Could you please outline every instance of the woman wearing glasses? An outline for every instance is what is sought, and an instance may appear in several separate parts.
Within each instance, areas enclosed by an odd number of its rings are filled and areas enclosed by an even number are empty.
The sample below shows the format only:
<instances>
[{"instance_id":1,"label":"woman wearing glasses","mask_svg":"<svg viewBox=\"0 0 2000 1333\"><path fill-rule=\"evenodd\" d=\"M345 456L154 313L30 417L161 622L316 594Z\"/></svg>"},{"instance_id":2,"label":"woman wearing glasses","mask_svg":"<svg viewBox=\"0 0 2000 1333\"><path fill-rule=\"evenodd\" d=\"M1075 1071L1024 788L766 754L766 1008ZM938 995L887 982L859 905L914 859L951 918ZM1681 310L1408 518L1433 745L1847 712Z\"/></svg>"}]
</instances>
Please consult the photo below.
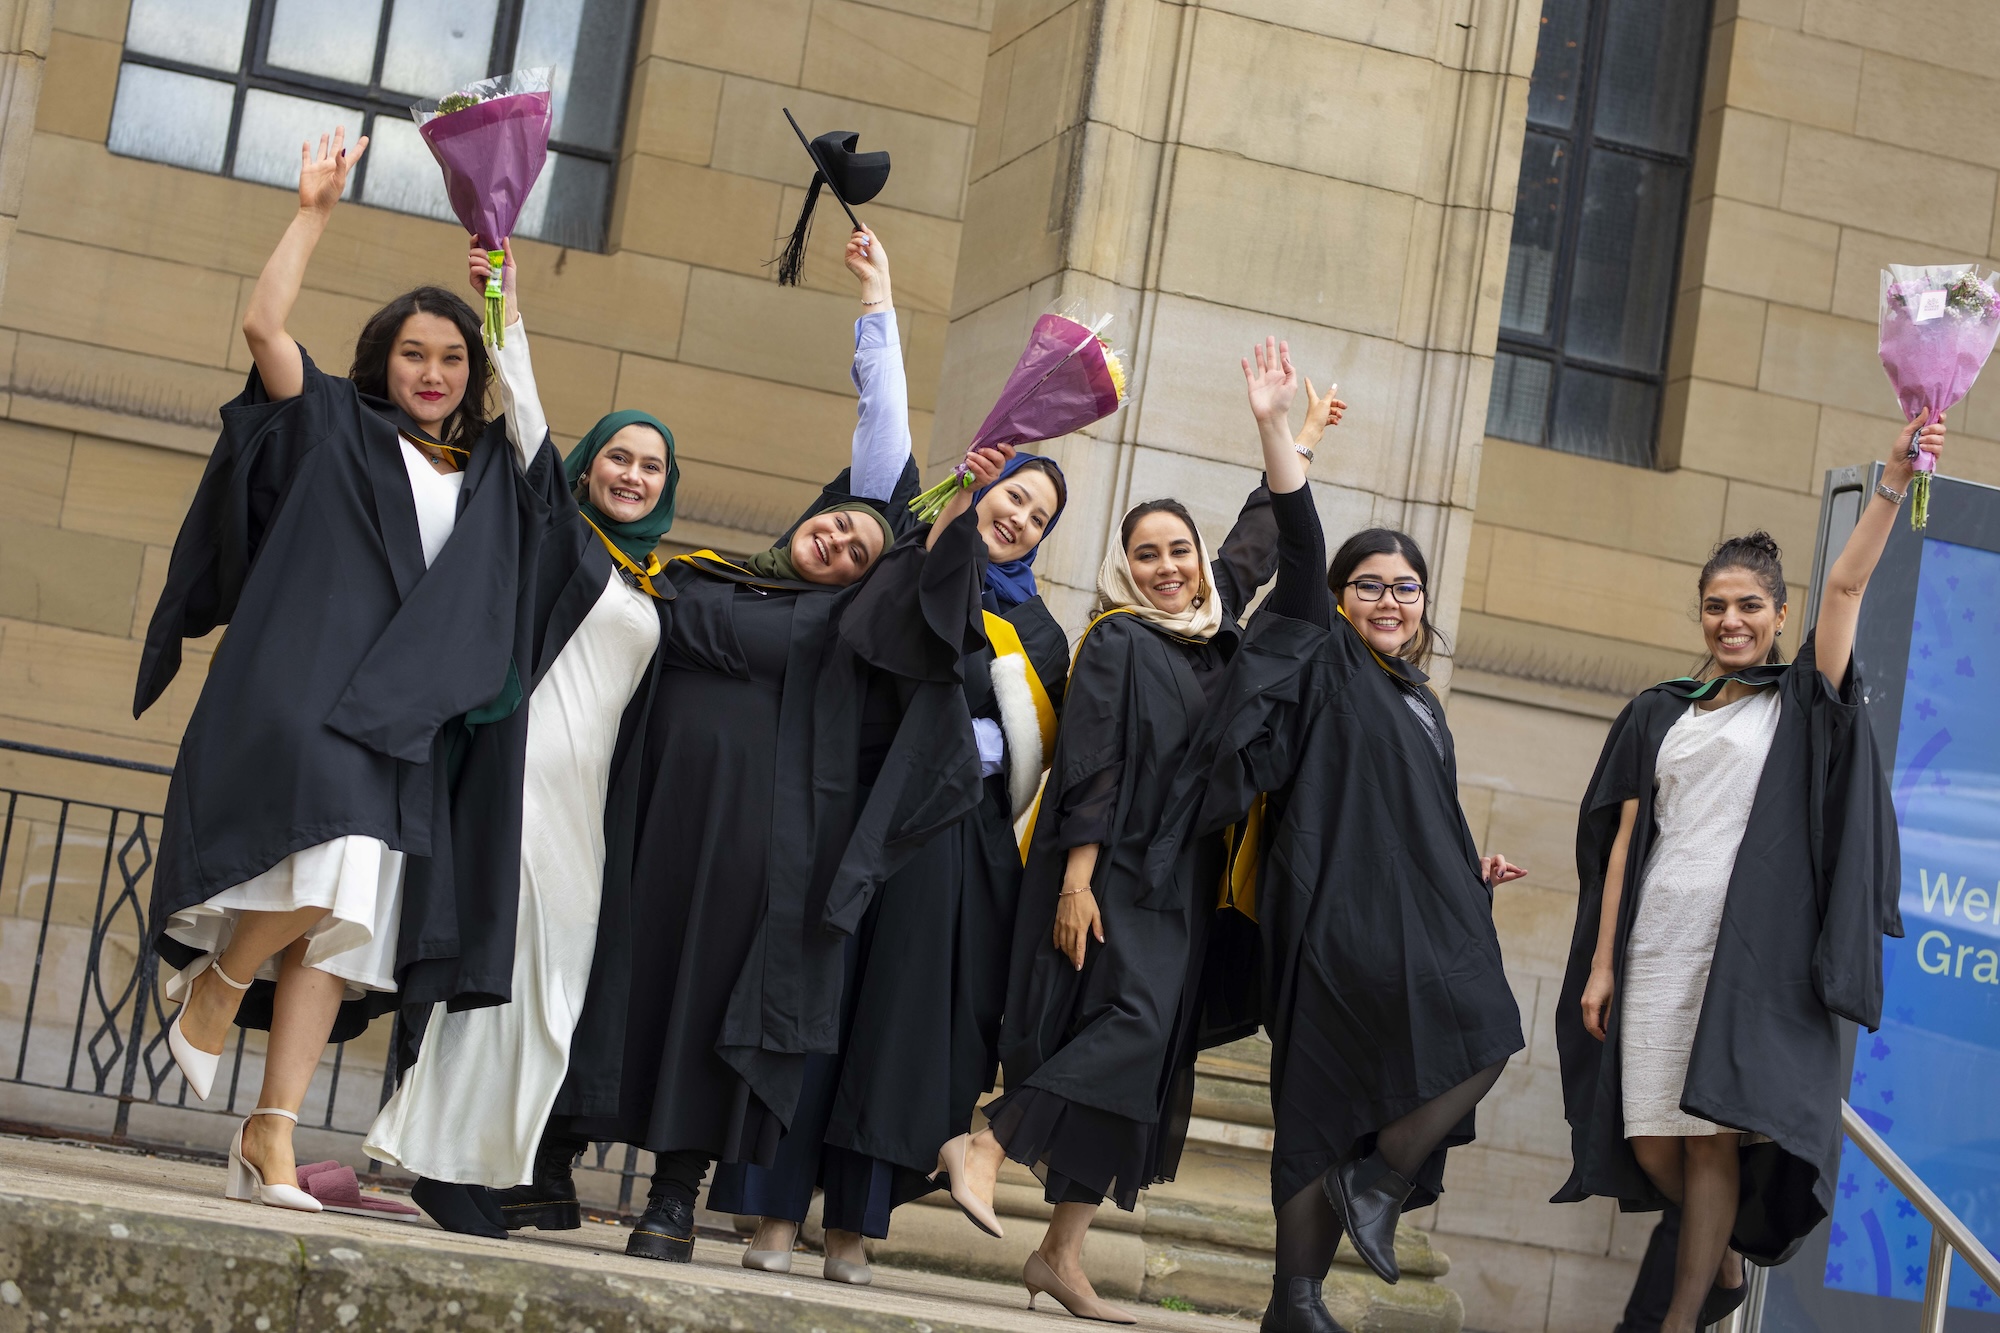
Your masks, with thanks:
<instances>
[{"instance_id":1,"label":"woman wearing glasses","mask_svg":"<svg viewBox=\"0 0 2000 1333\"><path fill-rule=\"evenodd\" d=\"M1497 854L1481 857L1458 803L1452 735L1421 669L1439 638L1429 619L1426 559L1410 536L1383 528L1356 533L1337 550L1322 586L1323 535L1286 422L1298 379L1284 345L1270 339L1243 365L1260 434L1279 538L1278 581L1251 630L1179 782L1148 878L1171 872L1181 840L1240 821L1264 801L1255 909L1264 941L1264 1023L1273 1043L1271 1091L1275 1122L1272 1195L1277 1215L1276 1278L1265 1333L1326 1333L1337 1328L1320 1291L1342 1230L1383 1281L1399 1279L1393 1239L1401 1211L1430 1203L1441 1190L1445 1148L1471 1140L1473 1109L1524 1042L1490 914L1493 887L1526 873Z\"/></svg>"}]
</instances>

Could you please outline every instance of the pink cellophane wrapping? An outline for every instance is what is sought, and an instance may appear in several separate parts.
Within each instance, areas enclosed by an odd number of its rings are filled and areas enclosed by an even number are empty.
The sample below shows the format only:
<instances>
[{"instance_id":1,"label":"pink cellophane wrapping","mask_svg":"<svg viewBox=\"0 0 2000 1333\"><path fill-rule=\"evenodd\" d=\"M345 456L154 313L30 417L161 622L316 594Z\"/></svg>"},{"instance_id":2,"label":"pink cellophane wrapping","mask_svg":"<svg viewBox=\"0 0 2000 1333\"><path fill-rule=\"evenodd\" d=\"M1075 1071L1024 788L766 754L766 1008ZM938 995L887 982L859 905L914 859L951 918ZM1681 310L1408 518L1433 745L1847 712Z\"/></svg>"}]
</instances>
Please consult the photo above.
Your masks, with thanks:
<instances>
[{"instance_id":1,"label":"pink cellophane wrapping","mask_svg":"<svg viewBox=\"0 0 2000 1333\"><path fill-rule=\"evenodd\" d=\"M529 195L545 164L551 127L549 70L533 69L485 80L457 92L482 98L476 105L439 115L432 103L412 108L422 136L442 170L453 211L467 231L486 249L496 249L512 232Z\"/></svg>"},{"instance_id":2,"label":"pink cellophane wrapping","mask_svg":"<svg viewBox=\"0 0 2000 1333\"><path fill-rule=\"evenodd\" d=\"M1994 275L1981 276L1974 264L1927 266L1893 265L1881 272L1878 352L1906 419L1929 421L1957 404L1973 386L2000 333L2000 303L1993 286ZM1914 466L1928 472L1933 465L1930 455L1919 453Z\"/></svg>"},{"instance_id":3,"label":"pink cellophane wrapping","mask_svg":"<svg viewBox=\"0 0 2000 1333\"><path fill-rule=\"evenodd\" d=\"M1044 314L1039 318L1022 355L970 446L1037 443L1089 426L1116 411L1122 398L1106 359L1104 346L1090 327L1062 315Z\"/></svg>"}]
</instances>

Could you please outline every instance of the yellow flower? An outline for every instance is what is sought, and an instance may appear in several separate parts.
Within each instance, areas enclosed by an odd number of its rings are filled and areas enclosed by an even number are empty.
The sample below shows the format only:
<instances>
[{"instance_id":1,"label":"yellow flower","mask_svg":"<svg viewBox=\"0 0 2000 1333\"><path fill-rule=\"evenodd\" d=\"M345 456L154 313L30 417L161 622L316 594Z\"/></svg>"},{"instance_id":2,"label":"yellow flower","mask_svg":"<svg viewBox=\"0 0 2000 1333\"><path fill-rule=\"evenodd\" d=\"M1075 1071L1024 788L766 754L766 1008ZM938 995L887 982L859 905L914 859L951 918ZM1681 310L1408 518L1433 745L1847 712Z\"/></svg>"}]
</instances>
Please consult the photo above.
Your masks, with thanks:
<instances>
[{"instance_id":1,"label":"yellow flower","mask_svg":"<svg viewBox=\"0 0 2000 1333\"><path fill-rule=\"evenodd\" d=\"M1118 401L1122 403L1127 395L1127 387L1125 371L1117 354L1106 341L1099 338L1106 367L1112 380Z\"/></svg>"}]
</instances>

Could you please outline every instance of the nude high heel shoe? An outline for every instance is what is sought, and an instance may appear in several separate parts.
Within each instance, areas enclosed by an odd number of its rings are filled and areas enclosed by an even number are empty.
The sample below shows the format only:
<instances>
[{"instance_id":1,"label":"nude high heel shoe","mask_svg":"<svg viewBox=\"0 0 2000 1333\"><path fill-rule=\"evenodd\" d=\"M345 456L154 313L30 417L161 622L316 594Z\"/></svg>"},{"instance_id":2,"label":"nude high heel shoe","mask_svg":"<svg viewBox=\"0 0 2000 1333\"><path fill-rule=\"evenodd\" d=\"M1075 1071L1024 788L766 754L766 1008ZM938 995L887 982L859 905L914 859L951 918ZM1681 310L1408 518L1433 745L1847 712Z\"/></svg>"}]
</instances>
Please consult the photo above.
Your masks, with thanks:
<instances>
[{"instance_id":1,"label":"nude high heel shoe","mask_svg":"<svg viewBox=\"0 0 2000 1333\"><path fill-rule=\"evenodd\" d=\"M211 1053L199 1050L183 1034L181 1023L186 1007L185 1001L168 1027L167 1042L171 1055L197 1099L204 1102L208 1099L222 1053ZM188 984L191 997L193 982L206 973L212 973L225 984L239 992L248 990L252 982L237 982L222 970L218 956Z\"/></svg>"},{"instance_id":2,"label":"nude high heel shoe","mask_svg":"<svg viewBox=\"0 0 2000 1333\"><path fill-rule=\"evenodd\" d=\"M1093 1296L1084 1296L1072 1290L1056 1274L1037 1250L1030 1253L1023 1270L1023 1281L1029 1293L1029 1309L1034 1310L1036 1297L1044 1293L1051 1295L1074 1317L1130 1326L1138 1322L1134 1315Z\"/></svg>"},{"instance_id":3,"label":"nude high heel shoe","mask_svg":"<svg viewBox=\"0 0 2000 1333\"><path fill-rule=\"evenodd\" d=\"M256 1202L268 1206L314 1213L323 1211L321 1203L310 1194L295 1186L265 1183L259 1168L243 1156L244 1134L249 1121L247 1117L232 1142L229 1156L228 1179L224 1196L231 1200ZM283 1108L258 1107L250 1115L277 1115L298 1123L297 1114Z\"/></svg>"},{"instance_id":4,"label":"nude high heel shoe","mask_svg":"<svg viewBox=\"0 0 2000 1333\"><path fill-rule=\"evenodd\" d=\"M961 1134L940 1146L936 1169L928 1179L945 1185L953 1202L978 1229L995 1238L1004 1237L1001 1225L990 1203L982 1199L965 1186L967 1174L965 1163L970 1134Z\"/></svg>"}]
</instances>

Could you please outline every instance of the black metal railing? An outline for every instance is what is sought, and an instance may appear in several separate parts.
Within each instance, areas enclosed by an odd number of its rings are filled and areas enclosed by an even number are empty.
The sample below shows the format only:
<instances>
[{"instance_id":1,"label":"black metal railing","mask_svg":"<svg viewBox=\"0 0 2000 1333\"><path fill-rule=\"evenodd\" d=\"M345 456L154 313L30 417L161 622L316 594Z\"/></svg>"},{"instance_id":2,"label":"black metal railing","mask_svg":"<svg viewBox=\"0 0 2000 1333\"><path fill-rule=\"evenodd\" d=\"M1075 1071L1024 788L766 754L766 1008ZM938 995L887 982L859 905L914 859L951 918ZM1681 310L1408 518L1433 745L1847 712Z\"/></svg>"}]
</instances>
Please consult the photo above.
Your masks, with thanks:
<instances>
[{"instance_id":1,"label":"black metal railing","mask_svg":"<svg viewBox=\"0 0 2000 1333\"><path fill-rule=\"evenodd\" d=\"M162 818L158 810L0 785L0 1067L0 1121L35 1132L72 1133L123 1143L219 1155L262 1080L263 1038L238 1028L225 1087L212 1105L193 1101L164 1037L171 1017L163 1003L149 917L151 881ZM358 1038L330 1046L301 1110L302 1127L360 1139L396 1084L394 1016L386 1014ZM0 751L92 767L169 777L171 770L158 765L0 739ZM613 1145L595 1145L595 1168L617 1175L616 1212L628 1216L641 1172L638 1149L627 1146L614 1166Z\"/></svg>"}]
</instances>

